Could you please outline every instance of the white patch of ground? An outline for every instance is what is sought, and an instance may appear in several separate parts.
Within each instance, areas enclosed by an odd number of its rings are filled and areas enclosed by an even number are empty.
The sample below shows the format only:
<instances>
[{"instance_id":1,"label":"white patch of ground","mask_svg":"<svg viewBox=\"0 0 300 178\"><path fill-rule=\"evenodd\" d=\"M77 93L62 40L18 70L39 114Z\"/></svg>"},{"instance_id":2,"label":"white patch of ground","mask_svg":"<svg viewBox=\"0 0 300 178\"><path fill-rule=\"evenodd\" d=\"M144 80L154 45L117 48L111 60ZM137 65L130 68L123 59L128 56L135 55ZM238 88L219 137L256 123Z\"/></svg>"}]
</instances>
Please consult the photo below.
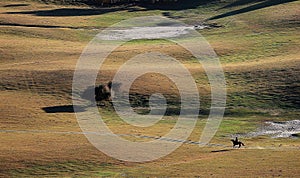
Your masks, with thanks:
<instances>
[{"instance_id":1,"label":"white patch of ground","mask_svg":"<svg viewBox=\"0 0 300 178\"><path fill-rule=\"evenodd\" d=\"M98 39L105 40L126 40L131 39L129 40L136 39L157 39L172 38L187 34L192 30L199 29L203 29L207 27L207 26L202 25L199 25L195 26L167 26L147 27L133 27L125 29L116 29L108 30L103 33L98 34Z\"/></svg>"},{"instance_id":2,"label":"white patch of ground","mask_svg":"<svg viewBox=\"0 0 300 178\"><path fill-rule=\"evenodd\" d=\"M248 133L247 136L256 137L254 136L265 135L270 135L274 138L287 137L292 137L296 135L294 134L300 134L300 120L291 120L291 121L273 122L266 122L265 125L260 131Z\"/></svg>"}]
</instances>

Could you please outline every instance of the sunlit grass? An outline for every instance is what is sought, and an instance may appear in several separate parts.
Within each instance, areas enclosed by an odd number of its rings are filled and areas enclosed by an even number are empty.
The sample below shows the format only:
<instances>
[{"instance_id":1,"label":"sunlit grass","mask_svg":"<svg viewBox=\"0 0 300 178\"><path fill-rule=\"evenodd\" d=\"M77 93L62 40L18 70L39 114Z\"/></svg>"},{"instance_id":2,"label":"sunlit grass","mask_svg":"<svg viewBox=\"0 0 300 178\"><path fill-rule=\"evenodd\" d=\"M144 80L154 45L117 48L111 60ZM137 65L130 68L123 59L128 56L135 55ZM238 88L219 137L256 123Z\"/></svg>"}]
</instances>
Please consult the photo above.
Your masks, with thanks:
<instances>
[{"instance_id":1,"label":"sunlit grass","mask_svg":"<svg viewBox=\"0 0 300 178\"><path fill-rule=\"evenodd\" d=\"M299 176L299 139L287 138L278 138L274 139L269 136L245 137L239 138L247 145L243 149L231 149L231 137L237 134L245 135L250 132L258 130L267 121L279 121L299 119L297 84L299 80L299 30L297 25L299 1L289 3L212 21L205 21L206 25L214 23L222 27L199 30L217 53L224 68L228 94L225 116L216 134L210 142L222 145L214 147L184 144L172 153L158 160L145 163L129 163L113 159L94 148L82 134L55 134L50 131L68 131L81 132L74 113L45 113L42 107L71 105L71 83L73 71L83 49L93 37L103 29L120 21L134 17L167 14L190 25L198 25L208 18L242 7L217 10L227 3L209 4L193 9L179 11L165 10L146 10L130 12L123 10L101 14L80 16L73 14L63 17L39 16L32 14L6 14L6 12L16 12L57 9L62 8L88 8L86 7L48 5L28 0L29 6L9 8L3 6L20 1L0 1L0 23L15 23L21 25L17 27L7 25L0 26L1 100L1 130L49 130L49 133L1 133L0 148L0 176L25 177L51 176L58 177L206 177L234 177L239 176L254 177L274 177L278 176L295 177ZM182 62L191 72L199 88L201 104L200 115L194 130L188 139L194 141L199 141L209 113L210 101L210 86L207 77L195 58L178 46L165 40L132 40L117 49L107 60L97 83L106 82L113 76L113 72L128 59L140 53L155 50L168 54ZM163 136L173 128L177 120L176 114L166 116L152 127L140 128L132 126L120 119L111 107L98 108L102 118L111 130L118 134L125 134L155 136ZM160 87L165 92L171 91L166 83L146 87L148 94ZM27 27L23 24L38 25L61 26L61 28ZM129 140L138 142L150 140L130 137L122 137ZM138 94L144 94L145 90L137 88ZM160 77L154 76L155 81L162 81ZM143 85L148 80L141 79Z\"/></svg>"}]
</instances>

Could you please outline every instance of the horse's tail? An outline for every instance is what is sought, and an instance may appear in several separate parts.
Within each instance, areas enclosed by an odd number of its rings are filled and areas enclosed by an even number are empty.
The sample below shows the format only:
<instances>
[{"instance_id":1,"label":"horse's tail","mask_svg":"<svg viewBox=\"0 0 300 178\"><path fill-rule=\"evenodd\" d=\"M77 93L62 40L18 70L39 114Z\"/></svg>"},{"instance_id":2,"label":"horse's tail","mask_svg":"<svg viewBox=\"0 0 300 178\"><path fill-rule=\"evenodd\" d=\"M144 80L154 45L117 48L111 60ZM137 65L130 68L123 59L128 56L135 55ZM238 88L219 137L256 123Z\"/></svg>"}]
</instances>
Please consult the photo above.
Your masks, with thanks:
<instances>
[{"instance_id":1,"label":"horse's tail","mask_svg":"<svg viewBox=\"0 0 300 178\"><path fill-rule=\"evenodd\" d=\"M245 146L243 142L241 142L242 146Z\"/></svg>"}]
</instances>

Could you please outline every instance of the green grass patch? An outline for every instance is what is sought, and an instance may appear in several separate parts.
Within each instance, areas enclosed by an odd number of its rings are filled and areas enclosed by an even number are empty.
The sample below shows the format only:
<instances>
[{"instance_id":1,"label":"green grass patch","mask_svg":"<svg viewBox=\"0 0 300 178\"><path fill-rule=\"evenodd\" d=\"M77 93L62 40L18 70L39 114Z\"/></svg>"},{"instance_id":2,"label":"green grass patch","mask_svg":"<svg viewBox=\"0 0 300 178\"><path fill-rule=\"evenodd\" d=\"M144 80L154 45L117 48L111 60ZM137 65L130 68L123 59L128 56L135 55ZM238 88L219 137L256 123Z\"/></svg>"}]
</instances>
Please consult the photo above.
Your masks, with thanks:
<instances>
[{"instance_id":1,"label":"green grass patch","mask_svg":"<svg viewBox=\"0 0 300 178\"><path fill-rule=\"evenodd\" d=\"M228 137L229 135L240 134L245 134L256 130L259 123L258 121L257 123L257 118L252 118L248 117L244 118L235 118L237 117L231 118L225 117L222 121L217 133L216 132L216 137Z\"/></svg>"}]
</instances>

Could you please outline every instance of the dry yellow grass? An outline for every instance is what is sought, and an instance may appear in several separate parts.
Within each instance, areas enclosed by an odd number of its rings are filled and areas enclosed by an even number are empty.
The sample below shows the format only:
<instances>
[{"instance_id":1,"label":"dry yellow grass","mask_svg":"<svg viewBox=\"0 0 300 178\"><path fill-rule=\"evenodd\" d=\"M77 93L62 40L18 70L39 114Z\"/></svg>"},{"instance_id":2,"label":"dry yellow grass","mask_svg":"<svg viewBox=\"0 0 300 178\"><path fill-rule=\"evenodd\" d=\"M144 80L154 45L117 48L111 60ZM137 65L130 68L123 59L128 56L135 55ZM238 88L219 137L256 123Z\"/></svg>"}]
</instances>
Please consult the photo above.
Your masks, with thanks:
<instances>
[{"instance_id":1,"label":"dry yellow grass","mask_svg":"<svg viewBox=\"0 0 300 178\"><path fill-rule=\"evenodd\" d=\"M83 134L79 134L80 130L74 113L69 112L46 113L43 108L55 106L69 106L73 103L70 98L72 77L76 63L82 51L89 41L97 31L88 30L97 27L102 28L114 22L108 19L122 19L125 11L99 15L53 17L39 16L32 14L5 14L9 12L14 12L57 9L62 8L87 8L85 7L47 5L31 1L12 1L6 0L0 2L0 23L5 24L0 26L0 101L0 176L62 176L67 177L74 176L87 177L112 176L139 177L237 177L241 176L252 177L298 177L300 173L299 166L300 146L299 139L272 139L268 137L247 138L245 149L232 149L229 140L230 135L238 132L244 129L242 125L237 125L234 129L223 126L222 129L212 141L224 146L199 148L197 145L185 144L169 155L156 161L144 163L129 163L116 160L105 155L90 144ZM298 80L299 68L299 39L293 39L297 31L293 29L295 33L289 32L285 38L275 37L280 41L292 40L291 44L279 50L287 49L287 53L277 53L273 56L253 56L254 60L242 61L238 59L231 61L225 61L224 67L225 73L237 79L228 79L228 93L250 91L256 92L260 89L270 90L278 80L280 85L294 77L291 82ZM141 46L138 42L132 42L118 48L106 61L99 75L98 82L106 82L112 78L115 72L121 64L137 54L155 50L170 55L184 63L198 81L201 96L210 94L209 86L201 66L190 61L191 55L185 50L175 44L165 43L158 45L154 43L147 43ZM245 53L251 48L254 54L257 50L255 46L256 39L250 42L247 37L235 43L233 36L234 26L223 29L213 29L203 32L213 47L222 59L235 54L246 56L251 53ZM263 25L265 21L297 19L297 6L299 2L295 2L266 10L259 11L258 17L267 17L263 22L258 18L252 15L250 21L247 15L240 15L234 23L241 26L245 25L245 31L239 29L238 33L246 33L257 28L267 31L273 31ZM110 111L102 109L105 119L112 130L121 134L129 134L159 136L163 135L171 129L176 120L176 116L166 116L164 121L148 129L136 128L123 123ZM133 92L150 94L154 91L159 91L167 93L177 93L176 88L164 77L157 75L147 75L136 81L135 85L144 87L134 87ZM205 119L199 119L196 128L189 139L197 142L200 137L201 131L205 123ZM247 116L244 120L253 121L254 126L260 120L271 120L270 116ZM30 4L29 6L18 6L9 8L4 5L21 3ZM51 26L61 26L61 28L41 28L40 25ZM243 75L249 73L254 76L251 80ZM229 35L221 38L222 30ZM284 114L277 119L288 119ZM20 24L18 26L12 26L6 23ZM68 27L79 27L84 29L73 29ZM282 94L286 90L273 90L278 91ZM137 15L132 13L125 18ZM38 27L29 27L25 25L35 25ZM293 77L285 77L286 74L293 75ZM161 12L145 12L146 14ZM175 90L169 90L171 85ZM225 121L231 118L226 116ZM267 38L271 44L272 39ZM159 85L154 81L160 81ZM136 138L127 138L131 140Z\"/></svg>"}]
</instances>

